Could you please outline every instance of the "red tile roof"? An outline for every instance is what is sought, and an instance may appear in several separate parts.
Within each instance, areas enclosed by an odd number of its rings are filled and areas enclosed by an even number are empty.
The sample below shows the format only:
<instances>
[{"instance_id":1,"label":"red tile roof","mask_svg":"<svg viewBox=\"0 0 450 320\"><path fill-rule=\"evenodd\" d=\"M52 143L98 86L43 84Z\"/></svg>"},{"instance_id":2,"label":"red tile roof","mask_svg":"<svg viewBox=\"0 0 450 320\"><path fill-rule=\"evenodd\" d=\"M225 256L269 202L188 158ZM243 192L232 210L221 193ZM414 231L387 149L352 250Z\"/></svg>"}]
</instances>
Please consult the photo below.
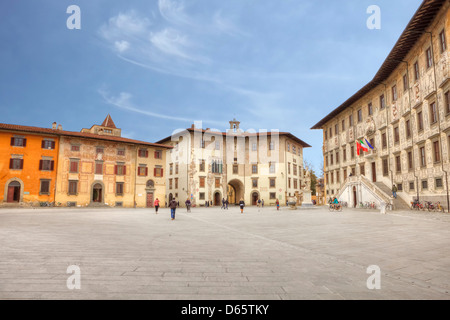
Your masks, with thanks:
<instances>
[{"instance_id":1,"label":"red tile roof","mask_svg":"<svg viewBox=\"0 0 450 320\"><path fill-rule=\"evenodd\" d=\"M104 135L100 135L91 133L79 132L67 131L55 129L28 126L9 124L0 123L0 130L12 131L21 132L26 132L40 134L62 136L66 136L82 138L90 139L103 140L107 141L134 144L144 145L165 148L173 148L166 145L130 139L121 137Z\"/></svg>"},{"instance_id":2,"label":"red tile roof","mask_svg":"<svg viewBox=\"0 0 450 320\"><path fill-rule=\"evenodd\" d=\"M112 128L116 129L115 123L113 121L109 113L103 122L101 126Z\"/></svg>"}]
</instances>

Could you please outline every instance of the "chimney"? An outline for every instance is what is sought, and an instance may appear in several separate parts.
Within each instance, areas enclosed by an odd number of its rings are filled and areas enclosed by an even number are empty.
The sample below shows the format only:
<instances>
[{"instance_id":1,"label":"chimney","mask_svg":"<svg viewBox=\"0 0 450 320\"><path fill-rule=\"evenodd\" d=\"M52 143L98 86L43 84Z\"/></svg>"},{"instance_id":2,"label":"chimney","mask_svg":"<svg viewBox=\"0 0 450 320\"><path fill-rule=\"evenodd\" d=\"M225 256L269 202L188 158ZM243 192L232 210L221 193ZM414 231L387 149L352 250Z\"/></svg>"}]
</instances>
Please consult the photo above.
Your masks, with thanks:
<instances>
[{"instance_id":1,"label":"chimney","mask_svg":"<svg viewBox=\"0 0 450 320\"><path fill-rule=\"evenodd\" d=\"M58 130L62 131L62 126L60 123L57 128Z\"/></svg>"},{"instance_id":2,"label":"chimney","mask_svg":"<svg viewBox=\"0 0 450 320\"><path fill-rule=\"evenodd\" d=\"M54 122L52 124L52 129L55 130L57 129L57 124L58 123Z\"/></svg>"},{"instance_id":3,"label":"chimney","mask_svg":"<svg viewBox=\"0 0 450 320\"><path fill-rule=\"evenodd\" d=\"M195 124L192 124L191 127L191 129L195 129Z\"/></svg>"}]
</instances>

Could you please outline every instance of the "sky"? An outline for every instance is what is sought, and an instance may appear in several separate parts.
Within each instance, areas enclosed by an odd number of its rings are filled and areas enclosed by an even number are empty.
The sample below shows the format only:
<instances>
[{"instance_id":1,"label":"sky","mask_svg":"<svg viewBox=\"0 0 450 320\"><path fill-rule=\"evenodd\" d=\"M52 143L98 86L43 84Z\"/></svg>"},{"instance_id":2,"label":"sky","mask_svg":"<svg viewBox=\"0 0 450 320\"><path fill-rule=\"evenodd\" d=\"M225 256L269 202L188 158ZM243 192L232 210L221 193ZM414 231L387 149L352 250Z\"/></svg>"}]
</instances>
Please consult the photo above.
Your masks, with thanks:
<instances>
[{"instance_id":1,"label":"sky","mask_svg":"<svg viewBox=\"0 0 450 320\"><path fill-rule=\"evenodd\" d=\"M304 157L318 173L323 162L322 149L322 130L310 130L313 126L372 79L423 0L215 0L57 0L0 1L0 122L50 128L54 120L66 130L77 131L101 123L109 113L123 136L133 139L155 142L169 136L176 130L190 127L194 121L202 121L202 127L223 131L229 128L229 121L236 117L244 130L277 130L291 133L312 146L304 150ZM373 4L380 8L380 29L368 29L367 21L373 13L366 9ZM75 4L80 10L79 29L68 29L67 21L74 22L73 10L66 9Z\"/></svg>"}]
</instances>

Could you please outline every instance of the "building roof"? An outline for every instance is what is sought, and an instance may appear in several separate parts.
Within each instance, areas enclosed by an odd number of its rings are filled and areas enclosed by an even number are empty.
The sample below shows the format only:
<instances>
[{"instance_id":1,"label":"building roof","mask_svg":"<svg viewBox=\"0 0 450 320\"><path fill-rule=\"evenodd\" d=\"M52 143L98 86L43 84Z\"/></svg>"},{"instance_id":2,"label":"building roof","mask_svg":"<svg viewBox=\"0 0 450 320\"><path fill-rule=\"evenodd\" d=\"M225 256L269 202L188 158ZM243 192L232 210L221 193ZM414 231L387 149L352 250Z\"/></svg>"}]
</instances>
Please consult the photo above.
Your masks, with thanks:
<instances>
[{"instance_id":1,"label":"building roof","mask_svg":"<svg viewBox=\"0 0 450 320\"><path fill-rule=\"evenodd\" d=\"M103 122L101 126L106 127L112 128L116 129L116 126L109 113Z\"/></svg>"},{"instance_id":2,"label":"building roof","mask_svg":"<svg viewBox=\"0 0 450 320\"><path fill-rule=\"evenodd\" d=\"M322 129L323 125L357 101L389 77L396 68L402 63L406 56L424 33L435 17L447 0L424 0L412 18L382 65L372 80L342 104L311 128L312 129Z\"/></svg>"},{"instance_id":3,"label":"building roof","mask_svg":"<svg viewBox=\"0 0 450 320\"><path fill-rule=\"evenodd\" d=\"M213 135L232 136L237 136L241 135L239 133L229 132L220 132L194 128L187 128L186 130L190 132L196 132L205 133ZM278 135L282 136L286 136L293 140L299 144L302 145L303 148L307 148L311 147L311 146L297 137L292 134L288 132L278 132ZM252 136L258 136L261 134L259 133L255 133L243 132L242 134L247 137ZM172 136L169 136L157 142L158 143L163 143L171 140ZM175 136L182 135L183 131L172 135ZM273 133L270 132L265 133L268 137L269 136Z\"/></svg>"},{"instance_id":4,"label":"building roof","mask_svg":"<svg viewBox=\"0 0 450 320\"><path fill-rule=\"evenodd\" d=\"M49 135L64 136L76 137L81 138L101 140L115 142L134 144L144 145L156 147L167 148L173 148L166 145L130 139L116 136L102 135L84 132L77 132L46 128L19 125L9 124L0 123L0 130L14 131L19 132L25 132L29 133Z\"/></svg>"}]
</instances>

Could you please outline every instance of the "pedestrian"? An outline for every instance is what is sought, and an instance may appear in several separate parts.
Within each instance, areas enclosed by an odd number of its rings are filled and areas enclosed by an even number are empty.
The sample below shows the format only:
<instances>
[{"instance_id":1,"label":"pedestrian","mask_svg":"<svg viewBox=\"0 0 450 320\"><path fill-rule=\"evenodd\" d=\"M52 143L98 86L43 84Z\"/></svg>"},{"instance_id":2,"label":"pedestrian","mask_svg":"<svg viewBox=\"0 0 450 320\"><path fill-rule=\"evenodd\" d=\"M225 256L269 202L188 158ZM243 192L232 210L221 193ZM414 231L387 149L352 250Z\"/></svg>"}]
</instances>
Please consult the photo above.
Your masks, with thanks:
<instances>
[{"instance_id":1,"label":"pedestrian","mask_svg":"<svg viewBox=\"0 0 450 320\"><path fill-rule=\"evenodd\" d=\"M225 200L223 197L222 201L222 205L221 209L225 209Z\"/></svg>"},{"instance_id":2,"label":"pedestrian","mask_svg":"<svg viewBox=\"0 0 450 320\"><path fill-rule=\"evenodd\" d=\"M173 198L171 202L170 200L169 206L171 210L171 220L174 220L175 218L175 214L178 202L174 199Z\"/></svg>"},{"instance_id":3,"label":"pedestrian","mask_svg":"<svg viewBox=\"0 0 450 320\"><path fill-rule=\"evenodd\" d=\"M192 212L190 211L191 203L191 202L189 198L188 197L185 203L187 210L187 212Z\"/></svg>"},{"instance_id":4,"label":"pedestrian","mask_svg":"<svg viewBox=\"0 0 450 320\"><path fill-rule=\"evenodd\" d=\"M264 206L264 200L262 198L261 203L263 209Z\"/></svg>"},{"instance_id":5,"label":"pedestrian","mask_svg":"<svg viewBox=\"0 0 450 320\"><path fill-rule=\"evenodd\" d=\"M261 207L261 199L258 199L257 204L258 202L258 207Z\"/></svg>"},{"instance_id":6,"label":"pedestrian","mask_svg":"<svg viewBox=\"0 0 450 320\"><path fill-rule=\"evenodd\" d=\"M155 212L157 215L158 211L160 205L160 201L157 197L154 202Z\"/></svg>"},{"instance_id":7,"label":"pedestrian","mask_svg":"<svg viewBox=\"0 0 450 320\"><path fill-rule=\"evenodd\" d=\"M239 204L241 212L242 215L244 209L245 203L243 199L241 197Z\"/></svg>"},{"instance_id":8,"label":"pedestrian","mask_svg":"<svg viewBox=\"0 0 450 320\"><path fill-rule=\"evenodd\" d=\"M228 197L225 201L225 206L226 210L228 210L228 206L229 204Z\"/></svg>"},{"instance_id":9,"label":"pedestrian","mask_svg":"<svg viewBox=\"0 0 450 320\"><path fill-rule=\"evenodd\" d=\"M394 183L392 189L393 197L396 198L397 198L397 190L398 190L396 185Z\"/></svg>"},{"instance_id":10,"label":"pedestrian","mask_svg":"<svg viewBox=\"0 0 450 320\"><path fill-rule=\"evenodd\" d=\"M277 212L279 209L280 204L278 199L276 200Z\"/></svg>"}]
</instances>

